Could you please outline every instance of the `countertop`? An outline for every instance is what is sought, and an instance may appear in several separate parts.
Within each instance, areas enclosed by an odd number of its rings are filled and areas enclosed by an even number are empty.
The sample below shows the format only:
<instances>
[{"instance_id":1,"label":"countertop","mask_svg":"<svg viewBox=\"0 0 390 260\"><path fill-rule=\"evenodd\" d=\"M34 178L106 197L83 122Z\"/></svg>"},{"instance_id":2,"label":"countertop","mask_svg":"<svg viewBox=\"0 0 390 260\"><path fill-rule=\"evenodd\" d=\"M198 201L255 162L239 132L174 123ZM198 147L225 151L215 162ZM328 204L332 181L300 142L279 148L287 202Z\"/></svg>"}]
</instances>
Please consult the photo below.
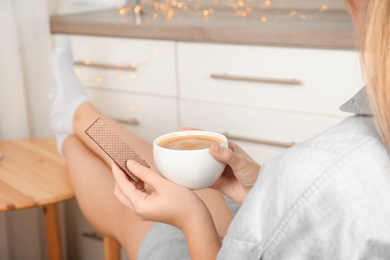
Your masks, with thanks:
<instances>
[{"instance_id":1,"label":"countertop","mask_svg":"<svg viewBox=\"0 0 390 260\"><path fill-rule=\"evenodd\" d=\"M358 45L350 16L345 10L327 10L323 12L316 10L297 10L293 16L289 10L254 10L244 17L238 15L231 10L222 9L211 12L206 16L201 12L177 10L170 16L161 12L157 13L152 9L144 9L141 16L131 12L121 15L119 9L112 8L103 10L63 15L55 15L50 18L51 32L55 34L66 34L100 36L151 39L198 42L226 43L239 44L287 46L321 48L354 49ZM267 19L264 23L264 16Z\"/></svg>"}]
</instances>

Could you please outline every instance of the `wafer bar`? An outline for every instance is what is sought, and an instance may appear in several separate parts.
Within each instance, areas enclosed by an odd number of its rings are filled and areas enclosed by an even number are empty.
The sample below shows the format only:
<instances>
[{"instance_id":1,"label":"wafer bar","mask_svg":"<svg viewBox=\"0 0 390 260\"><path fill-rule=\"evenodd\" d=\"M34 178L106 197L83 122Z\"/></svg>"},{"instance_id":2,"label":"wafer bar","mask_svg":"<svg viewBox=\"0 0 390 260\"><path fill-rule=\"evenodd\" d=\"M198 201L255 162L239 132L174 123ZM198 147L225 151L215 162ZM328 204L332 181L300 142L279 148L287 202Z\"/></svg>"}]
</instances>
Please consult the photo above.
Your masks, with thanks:
<instances>
[{"instance_id":1,"label":"wafer bar","mask_svg":"<svg viewBox=\"0 0 390 260\"><path fill-rule=\"evenodd\" d=\"M121 138L117 132L115 132L109 124L105 122L103 118L99 117L93 124L87 128L85 132L117 165L132 179L136 182L138 178L132 174L126 166L126 162L130 159L135 161L144 166L150 168L150 166Z\"/></svg>"}]
</instances>

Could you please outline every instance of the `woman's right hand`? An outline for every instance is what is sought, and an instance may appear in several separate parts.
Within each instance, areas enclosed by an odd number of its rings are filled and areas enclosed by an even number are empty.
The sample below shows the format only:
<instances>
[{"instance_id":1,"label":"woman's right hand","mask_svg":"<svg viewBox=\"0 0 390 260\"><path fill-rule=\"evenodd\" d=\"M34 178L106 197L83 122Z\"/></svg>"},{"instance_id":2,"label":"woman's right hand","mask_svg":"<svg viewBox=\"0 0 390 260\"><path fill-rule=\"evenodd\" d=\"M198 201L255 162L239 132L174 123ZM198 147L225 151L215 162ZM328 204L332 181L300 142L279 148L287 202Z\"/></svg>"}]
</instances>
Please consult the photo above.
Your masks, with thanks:
<instances>
[{"instance_id":1,"label":"woman's right hand","mask_svg":"<svg viewBox=\"0 0 390 260\"><path fill-rule=\"evenodd\" d=\"M227 167L219 179L210 187L221 191L225 195L232 199L237 203L242 204L250 190L255 183L259 174L261 167L262 166L255 161L239 146L233 142L229 141L229 148L226 148L216 145L211 146L210 151L214 158L219 161L227 163Z\"/></svg>"}]
</instances>

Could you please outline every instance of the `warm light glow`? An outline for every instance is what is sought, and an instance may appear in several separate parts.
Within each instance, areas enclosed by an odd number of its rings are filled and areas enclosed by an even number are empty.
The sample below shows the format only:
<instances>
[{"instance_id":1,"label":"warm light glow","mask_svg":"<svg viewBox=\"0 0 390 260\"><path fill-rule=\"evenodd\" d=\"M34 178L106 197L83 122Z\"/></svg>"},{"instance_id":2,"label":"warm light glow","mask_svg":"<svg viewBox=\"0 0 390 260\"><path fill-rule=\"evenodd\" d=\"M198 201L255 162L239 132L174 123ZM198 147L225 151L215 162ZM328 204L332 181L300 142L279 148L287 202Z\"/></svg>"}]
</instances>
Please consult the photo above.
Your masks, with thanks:
<instances>
[{"instance_id":1,"label":"warm light glow","mask_svg":"<svg viewBox=\"0 0 390 260\"><path fill-rule=\"evenodd\" d=\"M172 2L172 6L177 6L177 1L173 0Z\"/></svg>"},{"instance_id":2,"label":"warm light glow","mask_svg":"<svg viewBox=\"0 0 390 260\"><path fill-rule=\"evenodd\" d=\"M329 8L328 7L327 5L323 5L322 8L323 11L325 11Z\"/></svg>"},{"instance_id":3,"label":"warm light glow","mask_svg":"<svg viewBox=\"0 0 390 260\"><path fill-rule=\"evenodd\" d=\"M136 74L132 74L131 77L131 79L135 80L136 78Z\"/></svg>"},{"instance_id":4,"label":"warm light glow","mask_svg":"<svg viewBox=\"0 0 390 260\"><path fill-rule=\"evenodd\" d=\"M173 9L171 9L168 11L167 18L169 20L171 20L175 12Z\"/></svg>"},{"instance_id":5,"label":"warm light glow","mask_svg":"<svg viewBox=\"0 0 390 260\"><path fill-rule=\"evenodd\" d=\"M238 4L240 7L244 6L244 2L243 1L239 1Z\"/></svg>"},{"instance_id":6,"label":"warm light glow","mask_svg":"<svg viewBox=\"0 0 390 260\"><path fill-rule=\"evenodd\" d=\"M177 5L178 8L182 8L183 7L183 3L182 2L178 2Z\"/></svg>"},{"instance_id":7,"label":"warm light glow","mask_svg":"<svg viewBox=\"0 0 390 260\"><path fill-rule=\"evenodd\" d=\"M204 16L208 16L209 15L209 11L208 10L204 10L203 13Z\"/></svg>"},{"instance_id":8,"label":"warm light glow","mask_svg":"<svg viewBox=\"0 0 390 260\"><path fill-rule=\"evenodd\" d=\"M159 52L158 48L155 48L153 52L156 54L160 53Z\"/></svg>"},{"instance_id":9,"label":"warm light glow","mask_svg":"<svg viewBox=\"0 0 390 260\"><path fill-rule=\"evenodd\" d=\"M75 69L75 73L78 74L82 73L81 72L81 70L79 69Z\"/></svg>"},{"instance_id":10,"label":"warm light glow","mask_svg":"<svg viewBox=\"0 0 390 260\"><path fill-rule=\"evenodd\" d=\"M134 13L137 13L141 11L142 7L139 5L137 5L134 9Z\"/></svg>"},{"instance_id":11,"label":"warm light glow","mask_svg":"<svg viewBox=\"0 0 390 260\"><path fill-rule=\"evenodd\" d=\"M214 9L213 8L209 8L209 12L210 14L214 13Z\"/></svg>"},{"instance_id":12,"label":"warm light glow","mask_svg":"<svg viewBox=\"0 0 390 260\"><path fill-rule=\"evenodd\" d=\"M295 16L296 15L296 11L294 10L293 9L290 13L291 16Z\"/></svg>"},{"instance_id":13,"label":"warm light glow","mask_svg":"<svg viewBox=\"0 0 390 260\"><path fill-rule=\"evenodd\" d=\"M99 83L103 82L102 81L102 79L103 78L100 77L96 78L96 82Z\"/></svg>"},{"instance_id":14,"label":"warm light glow","mask_svg":"<svg viewBox=\"0 0 390 260\"><path fill-rule=\"evenodd\" d=\"M91 64L90 60L85 60L84 64L85 62L85 66L86 64L87 66Z\"/></svg>"},{"instance_id":15,"label":"warm light glow","mask_svg":"<svg viewBox=\"0 0 390 260\"><path fill-rule=\"evenodd\" d=\"M154 13L153 15L153 19L157 19L158 17L158 13Z\"/></svg>"},{"instance_id":16,"label":"warm light glow","mask_svg":"<svg viewBox=\"0 0 390 260\"><path fill-rule=\"evenodd\" d=\"M270 6L271 2L272 1L267 0L266 2L265 0L265 5L268 6Z\"/></svg>"},{"instance_id":17,"label":"warm light glow","mask_svg":"<svg viewBox=\"0 0 390 260\"><path fill-rule=\"evenodd\" d=\"M154 7L155 9L159 9L160 5L158 2L154 2Z\"/></svg>"},{"instance_id":18,"label":"warm light glow","mask_svg":"<svg viewBox=\"0 0 390 260\"><path fill-rule=\"evenodd\" d=\"M136 67L136 64L134 63L133 63L129 66L133 69L137 68Z\"/></svg>"},{"instance_id":19,"label":"warm light glow","mask_svg":"<svg viewBox=\"0 0 390 260\"><path fill-rule=\"evenodd\" d=\"M247 8L246 11L248 14L252 12L252 8Z\"/></svg>"},{"instance_id":20,"label":"warm light glow","mask_svg":"<svg viewBox=\"0 0 390 260\"><path fill-rule=\"evenodd\" d=\"M267 20L267 19L264 15L261 19L262 22L266 22Z\"/></svg>"},{"instance_id":21,"label":"warm light glow","mask_svg":"<svg viewBox=\"0 0 390 260\"><path fill-rule=\"evenodd\" d=\"M133 104L131 107L131 111L135 111L136 109L136 105Z\"/></svg>"},{"instance_id":22,"label":"warm light glow","mask_svg":"<svg viewBox=\"0 0 390 260\"><path fill-rule=\"evenodd\" d=\"M188 11L188 6L184 6L183 9L184 11Z\"/></svg>"},{"instance_id":23,"label":"warm light glow","mask_svg":"<svg viewBox=\"0 0 390 260\"><path fill-rule=\"evenodd\" d=\"M241 14L243 17L247 16L247 12L246 11L242 11Z\"/></svg>"}]
</instances>

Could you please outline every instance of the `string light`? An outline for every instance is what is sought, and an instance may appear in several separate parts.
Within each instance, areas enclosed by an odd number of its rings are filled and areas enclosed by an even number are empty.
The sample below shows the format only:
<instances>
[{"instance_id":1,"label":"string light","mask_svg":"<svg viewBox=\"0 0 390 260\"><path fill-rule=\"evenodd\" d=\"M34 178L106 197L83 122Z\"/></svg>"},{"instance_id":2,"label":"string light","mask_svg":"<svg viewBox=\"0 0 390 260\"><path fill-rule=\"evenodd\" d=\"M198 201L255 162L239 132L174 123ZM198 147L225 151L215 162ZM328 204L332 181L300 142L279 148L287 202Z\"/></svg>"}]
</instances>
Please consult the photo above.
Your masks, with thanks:
<instances>
[{"instance_id":1,"label":"string light","mask_svg":"<svg viewBox=\"0 0 390 260\"><path fill-rule=\"evenodd\" d=\"M262 16L261 12L253 12L255 6L259 11L265 10L272 5L272 0L263 0L259 7L259 1L247 0L192 0L140 0L141 4L133 8L130 5L125 7L117 6L118 13L122 16L132 12L136 14L142 12L142 6L148 6L154 9L152 16L154 20L166 18L168 20L172 20L176 14L176 10L199 12L200 16L207 17L215 13L215 8L208 7L208 9L203 9L201 3L203 1L209 5L230 5L232 10L237 16L244 17L248 16L259 15L261 20L265 22L292 18L306 20L313 19L322 13L328 10L328 5L324 4L316 11L311 14L305 14L295 10L286 11L286 13L281 15L271 15L267 12L267 17Z\"/></svg>"}]
</instances>

